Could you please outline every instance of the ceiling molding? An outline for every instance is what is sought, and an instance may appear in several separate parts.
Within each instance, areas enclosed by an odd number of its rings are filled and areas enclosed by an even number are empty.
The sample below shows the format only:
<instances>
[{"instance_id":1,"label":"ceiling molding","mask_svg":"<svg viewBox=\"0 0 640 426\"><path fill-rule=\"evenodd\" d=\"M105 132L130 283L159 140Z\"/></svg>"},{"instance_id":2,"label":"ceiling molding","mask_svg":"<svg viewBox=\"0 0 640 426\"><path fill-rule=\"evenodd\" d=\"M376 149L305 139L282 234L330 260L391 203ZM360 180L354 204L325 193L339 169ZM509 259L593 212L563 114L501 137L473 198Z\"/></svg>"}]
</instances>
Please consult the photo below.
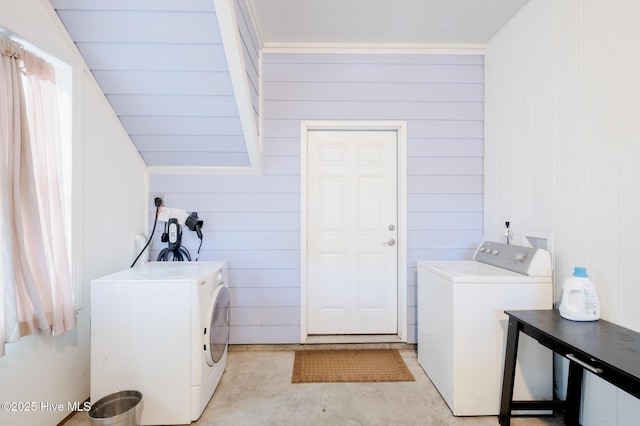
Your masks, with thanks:
<instances>
[{"instance_id":1,"label":"ceiling molding","mask_svg":"<svg viewBox=\"0 0 640 426\"><path fill-rule=\"evenodd\" d=\"M263 45L263 53L286 53L309 54L467 54L471 55L484 54L485 50L485 44L386 44L332 43L267 43Z\"/></svg>"}]
</instances>

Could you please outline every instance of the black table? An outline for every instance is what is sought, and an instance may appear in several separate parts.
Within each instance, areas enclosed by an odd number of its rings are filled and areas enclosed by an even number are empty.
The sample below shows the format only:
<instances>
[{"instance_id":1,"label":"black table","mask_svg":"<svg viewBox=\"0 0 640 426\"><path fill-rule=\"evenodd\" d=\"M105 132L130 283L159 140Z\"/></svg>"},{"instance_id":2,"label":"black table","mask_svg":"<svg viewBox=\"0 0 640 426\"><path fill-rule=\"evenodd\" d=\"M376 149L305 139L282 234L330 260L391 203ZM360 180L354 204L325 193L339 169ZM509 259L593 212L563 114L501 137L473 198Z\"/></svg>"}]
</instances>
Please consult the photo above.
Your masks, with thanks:
<instances>
[{"instance_id":1,"label":"black table","mask_svg":"<svg viewBox=\"0 0 640 426\"><path fill-rule=\"evenodd\" d=\"M529 310L525 311L505 311L509 319L499 420L500 425L505 426L510 424L512 410L565 410L565 425L579 425L580 400L582 391L583 371L587 370L634 396L640 399L640 333L619 326L604 320L585 322L570 321L562 318L557 310ZM518 342L520 332L527 334L549 349L570 359L566 401L512 401Z\"/></svg>"}]
</instances>

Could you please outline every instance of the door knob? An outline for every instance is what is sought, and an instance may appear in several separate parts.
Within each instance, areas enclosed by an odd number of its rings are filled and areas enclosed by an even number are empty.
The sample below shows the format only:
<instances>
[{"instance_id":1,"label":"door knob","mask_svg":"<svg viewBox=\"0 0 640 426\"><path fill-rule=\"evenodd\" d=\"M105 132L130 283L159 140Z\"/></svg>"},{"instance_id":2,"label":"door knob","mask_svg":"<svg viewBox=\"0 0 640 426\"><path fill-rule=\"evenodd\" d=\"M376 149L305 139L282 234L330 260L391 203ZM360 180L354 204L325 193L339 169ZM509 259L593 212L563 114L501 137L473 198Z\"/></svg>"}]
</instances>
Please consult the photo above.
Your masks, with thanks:
<instances>
[{"instance_id":1,"label":"door knob","mask_svg":"<svg viewBox=\"0 0 640 426\"><path fill-rule=\"evenodd\" d=\"M387 246L391 246L395 245L396 242L395 239L392 238L390 239L386 242L383 243L383 245Z\"/></svg>"}]
</instances>

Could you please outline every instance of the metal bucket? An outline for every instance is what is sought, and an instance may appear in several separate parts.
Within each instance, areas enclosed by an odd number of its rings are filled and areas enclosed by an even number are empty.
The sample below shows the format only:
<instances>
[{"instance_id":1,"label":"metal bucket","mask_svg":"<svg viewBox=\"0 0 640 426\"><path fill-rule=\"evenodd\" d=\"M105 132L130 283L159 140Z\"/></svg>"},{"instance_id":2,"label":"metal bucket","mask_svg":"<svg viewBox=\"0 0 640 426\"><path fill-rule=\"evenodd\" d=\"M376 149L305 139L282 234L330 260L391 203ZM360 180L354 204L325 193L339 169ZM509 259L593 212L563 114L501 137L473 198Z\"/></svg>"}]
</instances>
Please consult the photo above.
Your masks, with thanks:
<instances>
[{"instance_id":1,"label":"metal bucket","mask_svg":"<svg viewBox=\"0 0 640 426\"><path fill-rule=\"evenodd\" d=\"M139 391L131 390L126 390L105 396L92 405L88 415L93 426L139 426L142 412L142 395Z\"/></svg>"}]
</instances>

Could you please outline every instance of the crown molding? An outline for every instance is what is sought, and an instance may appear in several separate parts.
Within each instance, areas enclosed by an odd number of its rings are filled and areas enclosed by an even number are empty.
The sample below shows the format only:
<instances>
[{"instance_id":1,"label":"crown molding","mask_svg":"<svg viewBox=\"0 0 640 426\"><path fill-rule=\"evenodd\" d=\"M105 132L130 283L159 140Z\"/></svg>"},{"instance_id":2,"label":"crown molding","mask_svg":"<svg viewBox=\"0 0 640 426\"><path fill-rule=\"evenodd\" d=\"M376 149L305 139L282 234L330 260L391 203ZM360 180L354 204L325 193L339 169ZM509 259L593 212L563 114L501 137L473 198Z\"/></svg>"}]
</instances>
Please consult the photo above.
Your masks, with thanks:
<instances>
[{"instance_id":1,"label":"crown molding","mask_svg":"<svg viewBox=\"0 0 640 426\"><path fill-rule=\"evenodd\" d=\"M264 53L286 53L309 54L452 54L481 55L485 53L485 44L429 44L406 43L265 43L262 49Z\"/></svg>"}]
</instances>

